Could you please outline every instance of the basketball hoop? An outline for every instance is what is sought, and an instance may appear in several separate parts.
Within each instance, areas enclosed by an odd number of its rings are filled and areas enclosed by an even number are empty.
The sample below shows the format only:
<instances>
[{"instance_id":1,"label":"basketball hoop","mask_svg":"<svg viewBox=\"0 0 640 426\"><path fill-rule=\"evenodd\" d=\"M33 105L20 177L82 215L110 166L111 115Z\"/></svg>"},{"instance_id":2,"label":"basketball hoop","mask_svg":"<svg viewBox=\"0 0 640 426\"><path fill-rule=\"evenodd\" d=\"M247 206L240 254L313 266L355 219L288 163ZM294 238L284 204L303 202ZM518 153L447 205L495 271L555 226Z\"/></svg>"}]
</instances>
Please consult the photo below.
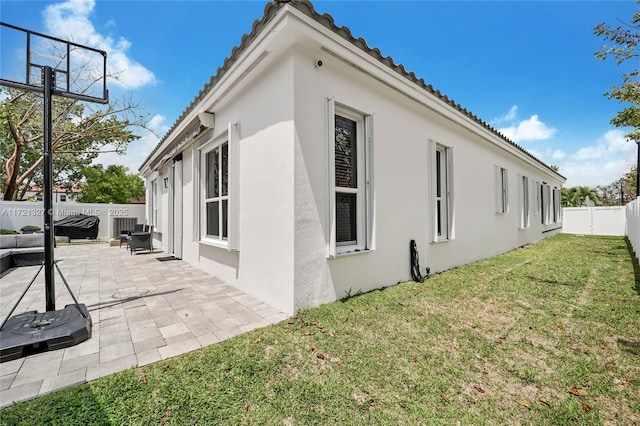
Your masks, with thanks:
<instances>
[{"instance_id":1,"label":"basketball hoop","mask_svg":"<svg viewBox=\"0 0 640 426\"><path fill-rule=\"evenodd\" d=\"M12 360L35 352L58 349L74 345L91 338L92 321L85 304L79 304L54 259L54 231L52 201L53 178L52 119L52 99L54 95L77 100L108 104L108 93L106 85L106 52L0 22L0 38L3 42L1 57L3 66L0 70L0 85L43 94L44 111L43 126L43 152L44 262L24 292L0 326L0 362ZM45 298L46 312L30 311L10 317L43 267L45 272ZM55 295L54 266L58 272L75 303L60 310L55 310ZM11 54L24 53L24 74L20 74L19 68L11 68ZM79 78L82 72L87 78Z\"/></svg>"},{"instance_id":2,"label":"basketball hoop","mask_svg":"<svg viewBox=\"0 0 640 426\"><path fill-rule=\"evenodd\" d=\"M52 70L54 83L52 89L53 95L79 100L104 104L108 103L108 92L106 82L106 67L107 53L103 51L0 22L0 38L3 42L1 57L3 66L0 70L0 85L11 87L28 91L44 93L44 69L49 66ZM15 55L24 57L22 67L12 67L11 63L15 63ZM87 74L89 79L78 79L79 74Z\"/></svg>"}]
</instances>

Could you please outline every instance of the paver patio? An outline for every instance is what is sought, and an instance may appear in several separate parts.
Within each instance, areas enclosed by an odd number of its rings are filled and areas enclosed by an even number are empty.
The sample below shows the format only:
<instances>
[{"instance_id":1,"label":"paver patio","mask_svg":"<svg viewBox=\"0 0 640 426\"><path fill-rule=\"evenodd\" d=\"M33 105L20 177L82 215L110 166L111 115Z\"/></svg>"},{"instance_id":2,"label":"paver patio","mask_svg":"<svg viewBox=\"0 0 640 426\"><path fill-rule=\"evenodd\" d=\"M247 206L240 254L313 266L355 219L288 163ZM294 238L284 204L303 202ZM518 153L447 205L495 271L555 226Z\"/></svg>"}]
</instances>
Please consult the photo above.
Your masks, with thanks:
<instances>
[{"instance_id":1,"label":"paver patio","mask_svg":"<svg viewBox=\"0 0 640 426\"><path fill-rule=\"evenodd\" d=\"M131 367L143 365L175 356L218 342L244 332L284 320L288 316L181 260L159 261L166 253L160 252L131 254L123 247L112 247L107 244L79 244L56 247L55 256L66 279L79 302L87 306L93 321L92 338L73 347L33 355L0 364L0 403L2 407L70 386L99 378ZM11 269L0 276L0 313L3 321L38 269L37 266ZM13 314L30 310L45 311L44 271L42 271ZM56 310L73 302L56 271Z\"/></svg>"}]
</instances>

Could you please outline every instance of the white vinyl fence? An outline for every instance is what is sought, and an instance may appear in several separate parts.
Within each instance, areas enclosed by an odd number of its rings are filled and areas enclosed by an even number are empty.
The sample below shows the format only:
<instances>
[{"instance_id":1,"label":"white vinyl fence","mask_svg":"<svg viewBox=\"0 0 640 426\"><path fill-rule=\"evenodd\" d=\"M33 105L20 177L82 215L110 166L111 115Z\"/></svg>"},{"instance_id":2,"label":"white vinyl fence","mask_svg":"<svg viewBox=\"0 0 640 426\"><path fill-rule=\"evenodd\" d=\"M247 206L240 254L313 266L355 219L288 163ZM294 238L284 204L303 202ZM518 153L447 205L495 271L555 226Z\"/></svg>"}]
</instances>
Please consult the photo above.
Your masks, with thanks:
<instances>
[{"instance_id":1,"label":"white vinyl fence","mask_svg":"<svg viewBox=\"0 0 640 426\"><path fill-rule=\"evenodd\" d=\"M53 215L54 221L72 215L82 214L96 216L100 218L98 237L101 241L118 237L120 229L130 229L134 223L145 224L145 205L139 204L110 204L59 202L53 205ZM0 201L0 228L18 231L25 225L35 225L42 229L44 224L44 210L42 202L6 201Z\"/></svg>"},{"instance_id":2,"label":"white vinyl fence","mask_svg":"<svg viewBox=\"0 0 640 426\"><path fill-rule=\"evenodd\" d=\"M563 232L572 234L597 235L627 236L631 244L638 259L640 259L640 198L625 206L595 207L563 208Z\"/></svg>"},{"instance_id":3,"label":"white vinyl fence","mask_svg":"<svg viewBox=\"0 0 640 426\"><path fill-rule=\"evenodd\" d=\"M624 206L612 206L610 207L585 207L563 208L563 232L572 234L626 236L626 210Z\"/></svg>"},{"instance_id":4,"label":"white vinyl fence","mask_svg":"<svg viewBox=\"0 0 640 426\"><path fill-rule=\"evenodd\" d=\"M626 206L627 228L627 235L630 242L633 247L636 256L640 261L640 199L636 199L636 200Z\"/></svg>"}]
</instances>

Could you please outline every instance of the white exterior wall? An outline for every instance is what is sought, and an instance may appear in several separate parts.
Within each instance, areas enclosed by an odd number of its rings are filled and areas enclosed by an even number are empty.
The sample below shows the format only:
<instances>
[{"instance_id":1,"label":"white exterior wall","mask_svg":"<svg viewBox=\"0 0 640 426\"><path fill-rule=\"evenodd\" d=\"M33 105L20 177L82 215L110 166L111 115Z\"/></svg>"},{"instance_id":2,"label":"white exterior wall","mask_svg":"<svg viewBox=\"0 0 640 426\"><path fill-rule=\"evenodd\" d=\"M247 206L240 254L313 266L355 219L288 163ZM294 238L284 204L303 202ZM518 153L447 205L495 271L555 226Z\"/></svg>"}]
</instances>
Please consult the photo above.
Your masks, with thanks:
<instances>
[{"instance_id":1,"label":"white exterior wall","mask_svg":"<svg viewBox=\"0 0 640 426\"><path fill-rule=\"evenodd\" d=\"M295 286L296 309L345 297L349 292L366 291L410 279L409 242L414 238L419 246L421 270L428 266L437 272L499 254L559 232L560 224L542 225L540 214L530 214L530 228L520 230L519 175L528 176L531 187L533 181L546 182L559 188L561 183L550 174L528 164L422 105L403 96L388 86L317 50L306 48L297 51L295 68L296 166L296 262ZM373 116L374 161L373 170L375 207L374 216L375 250L331 258L327 257L329 180L326 99L331 97L336 102ZM453 148L454 216L455 240L431 244L430 183L428 139ZM509 214L495 214L495 165L507 168L509 175ZM319 54L324 64L320 69L313 65ZM529 194L531 211L537 196L533 191Z\"/></svg>"},{"instance_id":2,"label":"white exterior wall","mask_svg":"<svg viewBox=\"0 0 640 426\"><path fill-rule=\"evenodd\" d=\"M183 210L183 245L182 259L261 300L289 314L294 314L293 291L293 219L294 211L293 192L294 162L292 96L292 57L285 56L272 63L252 80L250 90L239 89L216 112L216 129L201 134L182 154ZM229 123L239 123L239 149L239 251L209 245L198 241L197 225L199 207L197 199L200 183L194 181L194 150L226 134ZM158 180L162 187L161 205L162 247L167 252L169 248L169 239L166 234L170 225L169 191L164 189L163 178L169 176L171 162L161 170Z\"/></svg>"},{"instance_id":3,"label":"white exterior wall","mask_svg":"<svg viewBox=\"0 0 640 426\"><path fill-rule=\"evenodd\" d=\"M320 24L301 22L306 19L293 9L290 16L269 21L273 27L264 30L216 85L180 122L169 144L181 142L178 137L203 109L215 113L215 129L201 134L183 150L183 259L290 315L296 310L341 298L349 292L367 291L410 279L409 241L414 238L418 243L422 270L429 265L433 273L495 255L558 232L560 224L540 225L540 214L531 214L531 227L521 231L517 174L560 187L559 177L501 140L493 133L395 73ZM330 192L327 98L373 117L373 238L374 250L329 258ZM198 241L199 203L195 151L226 133L229 122L239 124L238 251L217 247ZM432 244L431 189L429 159L429 139L453 148L455 240ZM158 171L146 170L148 183L157 176L159 188L159 228L163 249L169 248L169 194L162 182L169 174L169 164ZM495 165L509 170L510 213L501 215L495 213ZM324 48L355 62L354 67L328 53ZM534 191L529 195L532 208L536 198ZM315 67L317 58L323 61L323 67ZM496 141L506 146L498 149Z\"/></svg>"}]
</instances>

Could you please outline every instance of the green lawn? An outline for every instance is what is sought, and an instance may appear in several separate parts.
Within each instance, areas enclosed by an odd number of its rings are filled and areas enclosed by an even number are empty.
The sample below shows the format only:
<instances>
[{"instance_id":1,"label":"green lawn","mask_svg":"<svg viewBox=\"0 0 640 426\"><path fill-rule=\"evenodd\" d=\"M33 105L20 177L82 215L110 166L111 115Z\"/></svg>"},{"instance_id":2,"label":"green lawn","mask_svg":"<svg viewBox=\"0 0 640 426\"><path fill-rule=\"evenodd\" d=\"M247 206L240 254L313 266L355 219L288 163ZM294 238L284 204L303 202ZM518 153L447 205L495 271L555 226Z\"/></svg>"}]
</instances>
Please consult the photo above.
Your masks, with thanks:
<instances>
[{"instance_id":1,"label":"green lawn","mask_svg":"<svg viewBox=\"0 0 640 426\"><path fill-rule=\"evenodd\" d=\"M0 410L0 424L120 425L269 424L281 425L352 424L374 425L395 424L550 424L640 424L640 271L624 238L559 235L505 255L435 275L422 284L410 282L300 312L294 318L176 358L133 369Z\"/></svg>"}]
</instances>

